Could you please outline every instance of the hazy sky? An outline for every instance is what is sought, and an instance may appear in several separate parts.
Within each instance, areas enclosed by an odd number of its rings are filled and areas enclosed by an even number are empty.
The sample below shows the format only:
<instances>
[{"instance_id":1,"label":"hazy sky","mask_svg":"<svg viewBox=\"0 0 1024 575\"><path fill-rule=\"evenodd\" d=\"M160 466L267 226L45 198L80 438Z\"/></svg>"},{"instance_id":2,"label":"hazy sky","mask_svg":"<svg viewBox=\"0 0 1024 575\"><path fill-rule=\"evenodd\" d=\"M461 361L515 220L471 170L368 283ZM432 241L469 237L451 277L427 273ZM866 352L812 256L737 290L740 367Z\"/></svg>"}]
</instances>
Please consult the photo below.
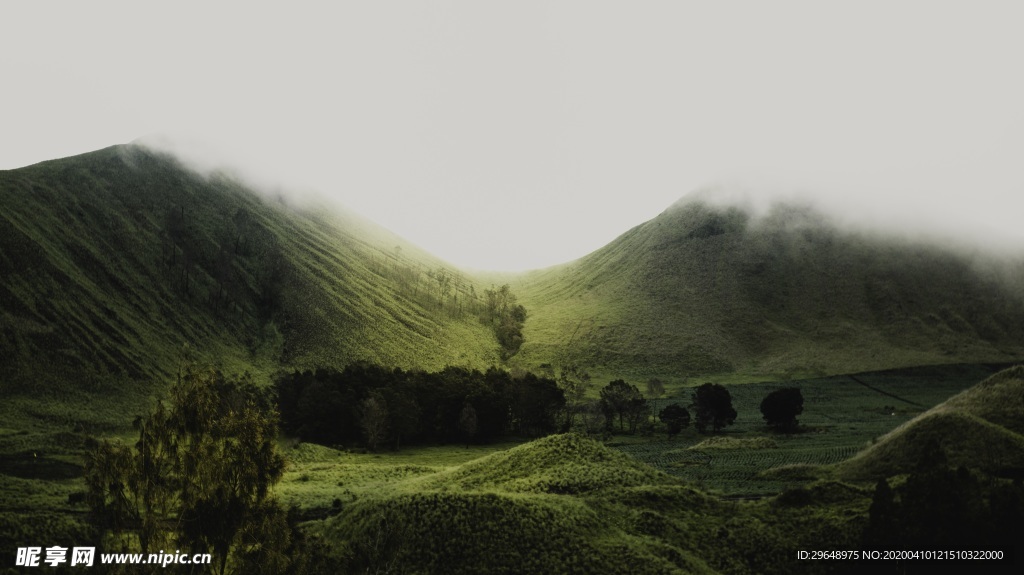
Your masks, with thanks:
<instances>
[{"instance_id":1,"label":"hazy sky","mask_svg":"<svg viewBox=\"0 0 1024 575\"><path fill-rule=\"evenodd\" d=\"M169 135L191 152L241 166L260 180L320 191L455 264L498 270L539 267L583 256L697 188L720 183L756 194L797 192L821 198L836 211L958 234L1007 234L1024 247L1024 2L683 2L586 2L291 2L270 8L244 3L39 2L7 3L0 9L0 168L12 168L155 135Z\"/></svg>"}]
</instances>

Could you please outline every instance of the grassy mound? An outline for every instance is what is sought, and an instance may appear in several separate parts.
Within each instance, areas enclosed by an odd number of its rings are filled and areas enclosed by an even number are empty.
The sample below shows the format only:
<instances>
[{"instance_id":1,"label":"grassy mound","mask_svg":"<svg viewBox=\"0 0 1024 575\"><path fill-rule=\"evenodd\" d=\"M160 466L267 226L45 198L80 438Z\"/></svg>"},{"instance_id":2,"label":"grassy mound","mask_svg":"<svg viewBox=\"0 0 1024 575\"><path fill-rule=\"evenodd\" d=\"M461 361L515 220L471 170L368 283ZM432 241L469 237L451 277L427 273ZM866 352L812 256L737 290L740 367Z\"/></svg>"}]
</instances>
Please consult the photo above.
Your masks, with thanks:
<instances>
[{"instance_id":1,"label":"grassy mound","mask_svg":"<svg viewBox=\"0 0 1024 575\"><path fill-rule=\"evenodd\" d=\"M972 467L996 471L1024 467L1024 387L1024 367L1018 366L1001 371L922 414L885 435L875 444L837 466L838 475L852 479L866 479L884 477L912 471L929 444L936 443L942 448L950 465Z\"/></svg>"},{"instance_id":2,"label":"grassy mound","mask_svg":"<svg viewBox=\"0 0 1024 575\"><path fill-rule=\"evenodd\" d=\"M466 490L491 490L498 489L509 492L550 493L567 494L588 492L608 487L624 487L640 485L664 485L678 484L679 480L639 462L628 455L608 448L601 443L572 434L551 436L476 460L430 479L422 488L446 488L455 487Z\"/></svg>"},{"instance_id":3,"label":"grassy mound","mask_svg":"<svg viewBox=\"0 0 1024 575\"><path fill-rule=\"evenodd\" d=\"M756 449L774 449L778 447L777 443L773 439L766 437L740 438L735 438L719 436L714 436L706 439L690 447L691 450L709 450Z\"/></svg>"},{"instance_id":4,"label":"grassy mound","mask_svg":"<svg viewBox=\"0 0 1024 575\"><path fill-rule=\"evenodd\" d=\"M944 404L947 409L957 410L974 415L994 424L1004 427L1018 434L1024 434L1024 366L1017 366L1002 371L990 377L979 384L951 398Z\"/></svg>"},{"instance_id":5,"label":"grassy mound","mask_svg":"<svg viewBox=\"0 0 1024 575\"><path fill-rule=\"evenodd\" d=\"M850 479L873 479L909 472L919 463L920 456L932 441L937 442L946 454L948 464L954 466L964 466L992 470L1011 468L1024 468L1024 436L970 414L951 410L925 413L883 437L879 442L838 466L839 476Z\"/></svg>"},{"instance_id":6,"label":"grassy mound","mask_svg":"<svg viewBox=\"0 0 1024 575\"><path fill-rule=\"evenodd\" d=\"M610 526L592 509L578 499L545 495L518 495L487 493L428 492L407 494L370 501L361 501L324 525L323 537L341 544L335 549L351 572L360 572L369 567L403 566L411 572L434 573L659 573L712 572L700 562L692 559L685 562L685 571L664 557L659 557L657 546L629 536Z\"/></svg>"}]
</instances>

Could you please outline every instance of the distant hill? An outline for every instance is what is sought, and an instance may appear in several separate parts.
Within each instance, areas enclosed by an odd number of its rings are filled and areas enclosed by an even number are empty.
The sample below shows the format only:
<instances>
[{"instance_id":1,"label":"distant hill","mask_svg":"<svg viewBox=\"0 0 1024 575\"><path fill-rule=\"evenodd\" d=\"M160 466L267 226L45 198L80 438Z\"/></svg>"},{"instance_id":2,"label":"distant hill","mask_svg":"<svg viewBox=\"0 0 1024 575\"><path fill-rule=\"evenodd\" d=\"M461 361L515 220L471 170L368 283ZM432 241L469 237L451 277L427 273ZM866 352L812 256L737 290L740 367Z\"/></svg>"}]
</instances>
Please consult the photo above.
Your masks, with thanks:
<instances>
[{"instance_id":1,"label":"distant hill","mask_svg":"<svg viewBox=\"0 0 1024 575\"><path fill-rule=\"evenodd\" d=\"M932 441L941 447L949 465L979 468L996 473L1024 470L1024 366L1017 366L1000 372L927 411L882 437L874 444L850 459L838 465L837 470L842 477L852 479L873 479L911 472Z\"/></svg>"},{"instance_id":2,"label":"distant hill","mask_svg":"<svg viewBox=\"0 0 1024 575\"><path fill-rule=\"evenodd\" d=\"M741 208L717 206L699 196L684 198L652 220L635 227L601 249L574 262L526 275L515 285L529 313L523 347L517 359L525 366L578 364L602 374L668 377L733 372L752 378L810 376L939 363L1012 360L1024 356L1024 257L1011 262L957 252L922 242L848 231L833 225L822 214L805 205L779 204L762 216Z\"/></svg>"},{"instance_id":3,"label":"distant hill","mask_svg":"<svg viewBox=\"0 0 1024 575\"><path fill-rule=\"evenodd\" d=\"M484 367L499 362L497 340L473 313L478 289L467 276L379 227L339 209L296 207L283 198L255 192L227 175L201 176L167 156L128 144L0 173L0 378L3 395L99 390L113 381L167 381L176 370L185 343L199 361L215 362L227 370L269 373L283 366L343 366L351 361L366 360L395 366L439 369L448 364Z\"/></svg>"}]
</instances>

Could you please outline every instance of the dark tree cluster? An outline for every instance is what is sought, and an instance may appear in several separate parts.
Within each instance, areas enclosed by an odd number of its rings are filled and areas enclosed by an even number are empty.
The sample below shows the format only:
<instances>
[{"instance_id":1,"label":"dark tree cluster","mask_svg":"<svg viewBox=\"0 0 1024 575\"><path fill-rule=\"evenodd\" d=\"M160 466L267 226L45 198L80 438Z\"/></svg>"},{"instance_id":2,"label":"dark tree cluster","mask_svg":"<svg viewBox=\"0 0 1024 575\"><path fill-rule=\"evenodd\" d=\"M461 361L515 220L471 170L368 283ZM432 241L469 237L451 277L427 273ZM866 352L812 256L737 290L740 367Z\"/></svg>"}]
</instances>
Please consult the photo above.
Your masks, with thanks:
<instances>
[{"instance_id":1,"label":"dark tree cluster","mask_svg":"<svg viewBox=\"0 0 1024 575\"><path fill-rule=\"evenodd\" d=\"M795 387L776 390L768 394L761 402L760 409L767 424L778 431L789 432L795 431L798 426L796 417L803 412L803 398L800 389Z\"/></svg>"},{"instance_id":2,"label":"dark tree cluster","mask_svg":"<svg viewBox=\"0 0 1024 575\"><path fill-rule=\"evenodd\" d=\"M485 372L449 366L440 372L408 371L361 363L350 365L342 371L322 369L293 373L280 378L276 383L282 429L304 440L329 445L366 445L374 449L389 442L396 450L406 443L445 443L492 442L511 435L540 436L556 431L556 418L565 405L565 398L555 381L530 374L514 378L506 371L492 368Z\"/></svg>"},{"instance_id":3,"label":"dark tree cluster","mask_svg":"<svg viewBox=\"0 0 1024 575\"><path fill-rule=\"evenodd\" d=\"M978 549L1001 550L1019 555L1023 550L1018 530L1024 519L1024 488L1019 480L1012 482L961 467L951 470L940 447L934 442L925 448L923 457L917 468L902 485L893 489L885 478L877 483L869 514L869 522L863 534L863 543L868 547L882 549Z\"/></svg>"},{"instance_id":4,"label":"dark tree cluster","mask_svg":"<svg viewBox=\"0 0 1024 575\"><path fill-rule=\"evenodd\" d=\"M677 403L673 403L663 408L659 413L659 418L666 426L667 435L671 438L679 433L690 424L690 415L688 410Z\"/></svg>"},{"instance_id":5,"label":"dark tree cluster","mask_svg":"<svg viewBox=\"0 0 1024 575\"><path fill-rule=\"evenodd\" d=\"M611 382L600 390L600 405L609 429L613 428L613 421L617 420L620 433L626 429L624 424L628 425L629 434L635 433L639 425L648 419L650 411L646 400L637 387L620 379Z\"/></svg>"},{"instance_id":6,"label":"dark tree cluster","mask_svg":"<svg viewBox=\"0 0 1024 575\"><path fill-rule=\"evenodd\" d=\"M481 319L492 327L501 346L505 360L518 352L523 342L522 330L527 314L525 307L516 303L517 298L511 291L509 284L496 288L485 290L485 309Z\"/></svg>"},{"instance_id":7,"label":"dark tree cluster","mask_svg":"<svg viewBox=\"0 0 1024 575\"><path fill-rule=\"evenodd\" d=\"M728 425L732 424L737 416L736 410L732 407L731 396L727 389L720 384L706 383L696 388L692 396L693 404L696 411L696 417L695 426L699 432L705 433L709 427L716 432Z\"/></svg>"}]
</instances>

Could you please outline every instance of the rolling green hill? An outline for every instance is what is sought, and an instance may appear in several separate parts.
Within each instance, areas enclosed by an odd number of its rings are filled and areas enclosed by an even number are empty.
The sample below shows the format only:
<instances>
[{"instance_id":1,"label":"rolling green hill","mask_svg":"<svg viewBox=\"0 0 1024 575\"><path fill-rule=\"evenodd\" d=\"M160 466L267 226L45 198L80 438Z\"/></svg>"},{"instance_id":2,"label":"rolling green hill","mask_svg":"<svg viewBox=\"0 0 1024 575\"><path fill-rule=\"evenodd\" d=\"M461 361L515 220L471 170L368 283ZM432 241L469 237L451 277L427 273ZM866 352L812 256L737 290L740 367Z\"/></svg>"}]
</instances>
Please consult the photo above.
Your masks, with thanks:
<instances>
[{"instance_id":1,"label":"rolling green hill","mask_svg":"<svg viewBox=\"0 0 1024 575\"><path fill-rule=\"evenodd\" d=\"M911 472L930 443L938 444L942 449L950 465L977 468L999 473L1008 470L1024 471L1024 366L1017 366L1000 372L925 412L880 438L878 442L836 467L841 477L852 479L873 479Z\"/></svg>"},{"instance_id":2,"label":"rolling green hill","mask_svg":"<svg viewBox=\"0 0 1024 575\"><path fill-rule=\"evenodd\" d=\"M37 406L25 408L39 418L66 423L78 417L98 423L111 414L72 414L54 407L98 397L118 397L117 403L154 388L136 382L166 384L177 368L186 343L197 361L215 363L228 371L268 374L282 367L342 366L359 359L388 365L439 369L448 364L483 368L499 362L499 346L492 332L474 314L477 289L467 276L382 229L335 208L295 206L271 194L260 194L224 175L201 176L168 157L131 144L0 173L0 395L39 400Z\"/></svg>"},{"instance_id":3,"label":"rolling green hill","mask_svg":"<svg viewBox=\"0 0 1024 575\"><path fill-rule=\"evenodd\" d=\"M804 545L853 545L858 539L868 500L861 491L835 482L813 485L799 508L766 502L746 504L719 500L592 440L573 435L555 435L438 471L408 465L375 471L368 464L359 473L376 477L371 489L362 489L335 505L336 515L309 528L328 545L337 572L398 571L421 573L781 573L792 572L794 551ZM305 498L316 491L317 472L346 487L359 475L328 474L329 465L319 463L305 467L312 478L296 489Z\"/></svg>"},{"instance_id":4,"label":"rolling green hill","mask_svg":"<svg viewBox=\"0 0 1024 575\"><path fill-rule=\"evenodd\" d=\"M579 364L601 374L664 378L732 372L749 379L813 376L918 365L982 361L1005 361L1024 356L1024 267L1019 259L1012 263L963 254L926 243L843 230L807 206L778 204L765 215L755 216L745 209L717 207L698 198L684 198L654 219L636 227L603 248L575 262L530 274L514 285L530 313L518 359L524 366Z\"/></svg>"}]
</instances>

